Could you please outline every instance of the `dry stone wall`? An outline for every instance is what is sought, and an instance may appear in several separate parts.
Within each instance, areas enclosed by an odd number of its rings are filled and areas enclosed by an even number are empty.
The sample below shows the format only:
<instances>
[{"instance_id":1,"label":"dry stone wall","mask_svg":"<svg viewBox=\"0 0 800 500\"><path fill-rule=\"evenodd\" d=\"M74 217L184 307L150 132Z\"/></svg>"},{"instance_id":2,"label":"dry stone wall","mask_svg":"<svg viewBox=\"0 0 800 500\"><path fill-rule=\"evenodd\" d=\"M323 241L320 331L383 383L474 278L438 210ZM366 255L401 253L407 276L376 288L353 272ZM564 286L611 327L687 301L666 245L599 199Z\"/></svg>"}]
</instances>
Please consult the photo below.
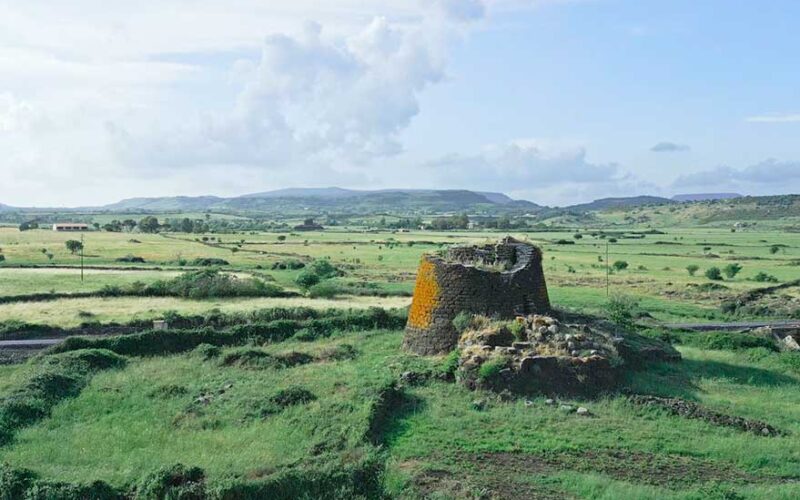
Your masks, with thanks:
<instances>
[{"instance_id":1,"label":"dry stone wall","mask_svg":"<svg viewBox=\"0 0 800 500\"><path fill-rule=\"evenodd\" d=\"M452 247L445 256L424 255L420 264L404 340L404 347L413 352L425 355L447 353L456 346L459 336L451 321L461 312L504 318L549 312L550 304L542 264L542 254L539 248L509 237L494 245Z\"/></svg>"}]
</instances>

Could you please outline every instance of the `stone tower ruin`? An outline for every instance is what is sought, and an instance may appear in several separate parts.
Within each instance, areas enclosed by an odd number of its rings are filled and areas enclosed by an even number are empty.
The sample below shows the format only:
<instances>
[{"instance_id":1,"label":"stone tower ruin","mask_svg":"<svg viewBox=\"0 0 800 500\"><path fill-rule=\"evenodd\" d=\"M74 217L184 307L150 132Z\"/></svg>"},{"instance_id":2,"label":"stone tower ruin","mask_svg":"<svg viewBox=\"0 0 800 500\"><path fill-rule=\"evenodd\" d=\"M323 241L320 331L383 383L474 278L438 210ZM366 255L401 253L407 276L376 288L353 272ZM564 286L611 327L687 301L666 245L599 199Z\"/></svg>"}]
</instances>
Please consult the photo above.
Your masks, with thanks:
<instances>
[{"instance_id":1,"label":"stone tower ruin","mask_svg":"<svg viewBox=\"0 0 800 500\"><path fill-rule=\"evenodd\" d=\"M404 348L421 355L441 354L451 351L457 344L458 334L451 321L461 312L506 318L537 313L546 313L551 309L542 264L542 253L538 247L507 237L498 243L480 246L461 246L451 247L444 256L428 254L423 256L419 266L415 289L404 338Z\"/></svg>"}]
</instances>

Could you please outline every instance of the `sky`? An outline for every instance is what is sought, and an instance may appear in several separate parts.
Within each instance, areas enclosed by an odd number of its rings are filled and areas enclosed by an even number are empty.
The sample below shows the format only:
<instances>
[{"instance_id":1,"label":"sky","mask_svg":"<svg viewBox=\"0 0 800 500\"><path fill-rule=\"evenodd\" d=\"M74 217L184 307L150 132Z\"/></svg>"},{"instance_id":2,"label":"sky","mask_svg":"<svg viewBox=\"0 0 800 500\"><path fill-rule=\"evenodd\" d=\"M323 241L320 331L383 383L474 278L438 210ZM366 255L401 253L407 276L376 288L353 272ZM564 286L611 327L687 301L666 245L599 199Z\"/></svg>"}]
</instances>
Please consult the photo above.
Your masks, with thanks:
<instances>
[{"instance_id":1,"label":"sky","mask_svg":"<svg viewBox=\"0 0 800 500\"><path fill-rule=\"evenodd\" d=\"M800 2L793 0L315 0L140 0L131 3L102 0L0 0L0 203L15 206L90 206L141 196L211 195L232 196L287 187L425 188L497 191L550 206L575 204L602 197L732 191L751 195L800 193Z\"/></svg>"}]
</instances>

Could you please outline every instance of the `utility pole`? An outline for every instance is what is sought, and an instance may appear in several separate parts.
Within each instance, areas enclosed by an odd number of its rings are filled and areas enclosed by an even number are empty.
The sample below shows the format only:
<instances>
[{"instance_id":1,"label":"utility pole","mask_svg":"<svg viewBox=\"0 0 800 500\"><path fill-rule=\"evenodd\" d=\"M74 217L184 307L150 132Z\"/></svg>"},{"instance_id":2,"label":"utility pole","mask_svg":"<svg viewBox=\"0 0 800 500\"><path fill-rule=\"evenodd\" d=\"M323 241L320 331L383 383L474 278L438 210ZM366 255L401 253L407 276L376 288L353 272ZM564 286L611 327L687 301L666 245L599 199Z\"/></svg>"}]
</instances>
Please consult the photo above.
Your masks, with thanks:
<instances>
[{"instance_id":1,"label":"utility pole","mask_svg":"<svg viewBox=\"0 0 800 500\"><path fill-rule=\"evenodd\" d=\"M81 283L85 282L84 281L84 235L82 232L81 237L81 247L80 251L81 251L80 255L81 271Z\"/></svg>"},{"instance_id":2,"label":"utility pole","mask_svg":"<svg viewBox=\"0 0 800 500\"><path fill-rule=\"evenodd\" d=\"M610 293L609 277L610 273L609 264L609 243L607 239L606 242L606 263L605 261L606 267L606 280L607 298L609 297Z\"/></svg>"}]
</instances>

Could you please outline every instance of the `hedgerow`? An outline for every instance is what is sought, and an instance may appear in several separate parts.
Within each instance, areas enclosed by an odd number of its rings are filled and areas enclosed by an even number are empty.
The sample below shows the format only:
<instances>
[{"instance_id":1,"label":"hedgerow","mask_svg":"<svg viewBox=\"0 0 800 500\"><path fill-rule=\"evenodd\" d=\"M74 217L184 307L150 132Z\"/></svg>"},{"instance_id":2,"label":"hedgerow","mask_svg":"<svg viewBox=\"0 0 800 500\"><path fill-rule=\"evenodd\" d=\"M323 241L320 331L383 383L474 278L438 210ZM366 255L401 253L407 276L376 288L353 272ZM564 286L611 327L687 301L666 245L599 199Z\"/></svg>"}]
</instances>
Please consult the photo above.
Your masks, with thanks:
<instances>
[{"instance_id":1,"label":"hedgerow","mask_svg":"<svg viewBox=\"0 0 800 500\"><path fill-rule=\"evenodd\" d=\"M302 330L306 339L325 338L337 332L377 329L399 329L405 325L405 315L403 311L388 311L377 307L364 310L335 312L331 316L302 320L282 319L273 321L241 324L222 329L208 327L188 329L151 330L135 334L99 338L71 337L49 350L54 353L66 352L90 348L105 349L125 356L154 356L178 353L191 350L202 344L209 344L215 346L227 346L240 345L250 341L261 343L283 341Z\"/></svg>"}]
</instances>

